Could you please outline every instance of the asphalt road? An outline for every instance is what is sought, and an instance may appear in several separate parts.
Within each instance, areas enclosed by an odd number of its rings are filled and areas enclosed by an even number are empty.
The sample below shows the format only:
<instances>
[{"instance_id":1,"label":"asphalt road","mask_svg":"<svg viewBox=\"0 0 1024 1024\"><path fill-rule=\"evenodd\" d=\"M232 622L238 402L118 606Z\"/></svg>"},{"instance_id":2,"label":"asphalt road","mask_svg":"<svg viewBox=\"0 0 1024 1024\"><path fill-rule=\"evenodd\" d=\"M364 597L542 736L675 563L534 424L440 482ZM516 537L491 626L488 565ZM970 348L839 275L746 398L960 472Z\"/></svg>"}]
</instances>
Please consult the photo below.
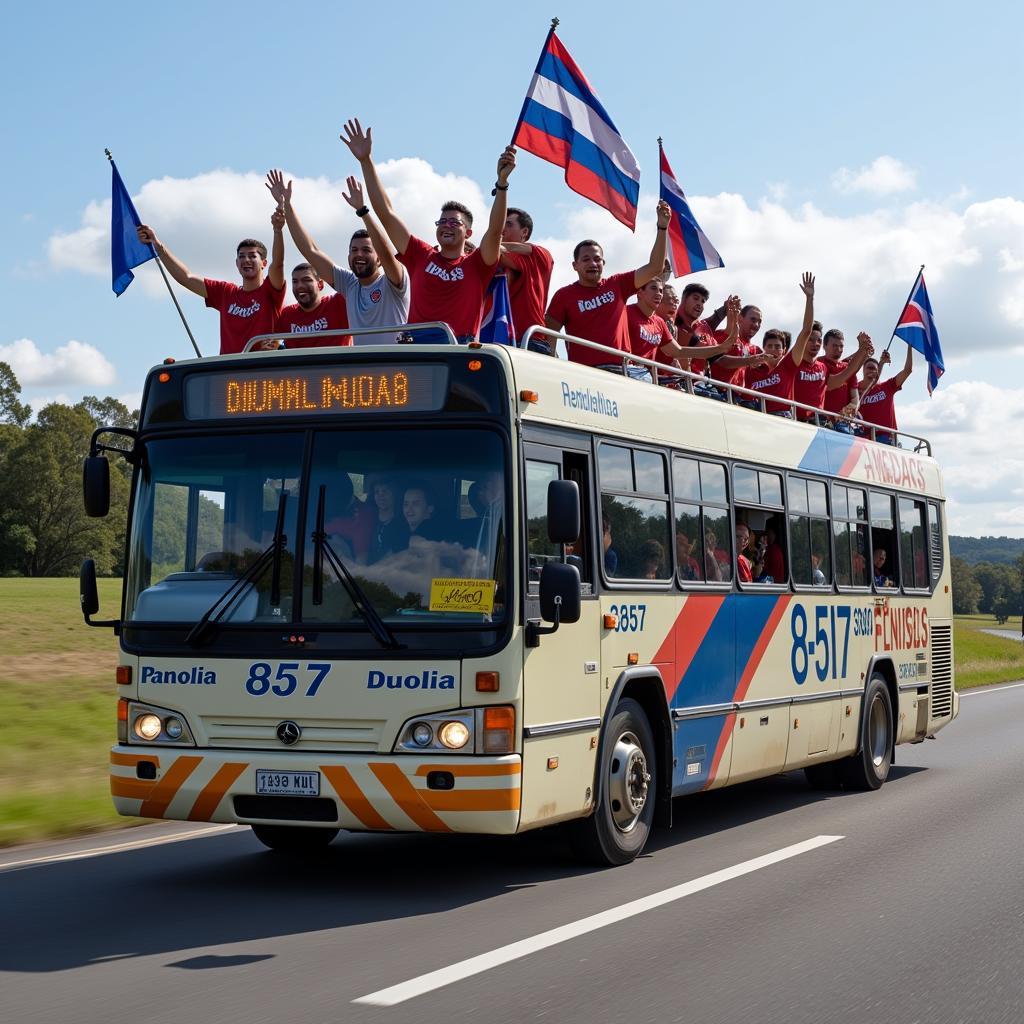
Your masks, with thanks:
<instances>
[{"instance_id":1,"label":"asphalt road","mask_svg":"<svg viewBox=\"0 0 1024 1024\"><path fill-rule=\"evenodd\" d=\"M960 718L934 742L897 749L897 765L883 790L870 794L815 794L797 773L676 802L677 827L657 834L644 857L628 868L582 871L563 847L542 833L514 839L400 836L342 836L316 862L295 865L264 852L247 830L229 828L174 840L191 827L173 825L7 852L0 859L0 1022L151 1023L472 1021L642 1022L858 1022L1018 1022L1024 1019L1024 751L1024 685L973 692L963 698Z\"/></svg>"}]
</instances>

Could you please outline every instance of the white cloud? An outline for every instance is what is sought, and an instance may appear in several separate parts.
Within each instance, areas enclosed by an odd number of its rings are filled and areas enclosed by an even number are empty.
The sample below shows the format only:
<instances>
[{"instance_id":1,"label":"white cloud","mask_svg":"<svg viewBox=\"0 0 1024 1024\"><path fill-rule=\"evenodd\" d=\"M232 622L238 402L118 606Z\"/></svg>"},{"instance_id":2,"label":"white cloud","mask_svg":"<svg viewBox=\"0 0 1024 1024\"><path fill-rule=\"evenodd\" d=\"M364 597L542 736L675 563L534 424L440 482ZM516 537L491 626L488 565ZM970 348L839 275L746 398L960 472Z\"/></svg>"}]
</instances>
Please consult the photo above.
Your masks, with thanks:
<instances>
[{"instance_id":1,"label":"white cloud","mask_svg":"<svg viewBox=\"0 0 1024 1024\"><path fill-rule=\"evenodd\" d=\"M855 171L843 167L834 173L832 180L833 187L838 191L845 194L863 192L878 196L913 190L916 186L916 172L899 160L890 156L884 155L878 157L870 164Z\"/></svg>"},{"instance_id":2,"label":"white cloud","mask_svg":"<svg viewBox=\"0 0 1024 1024\"><path fill-rule=\"evenodd\" d=\"M105 356L93 346L73 339L49 353L42 352L33 340L22 338L6 345L0 345L0 360L9 364L23 387L71 388L96 386L101 387L111 384L116 378L115 368Z\"/></svg>"}]
</instances>

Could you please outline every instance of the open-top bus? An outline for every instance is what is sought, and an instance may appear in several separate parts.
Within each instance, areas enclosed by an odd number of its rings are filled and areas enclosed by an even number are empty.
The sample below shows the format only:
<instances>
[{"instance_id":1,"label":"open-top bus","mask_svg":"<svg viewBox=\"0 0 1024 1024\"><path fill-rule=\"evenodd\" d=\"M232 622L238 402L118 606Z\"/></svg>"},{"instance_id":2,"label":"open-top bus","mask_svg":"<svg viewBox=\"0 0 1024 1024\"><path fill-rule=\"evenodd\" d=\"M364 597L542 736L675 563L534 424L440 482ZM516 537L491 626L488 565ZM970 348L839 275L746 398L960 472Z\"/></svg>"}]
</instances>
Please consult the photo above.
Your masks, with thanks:
<instances>
[{"instance_id":1,"label":"open-top bus","mask_svg":"<svg viewBox=\"0 0 1024 1024\"><path fill-rule=\"evenodd\" d=\"M82 570L82 608L90 624L113 626L120 636L118 742L110 754L111 792L118 811L128 816L249 824L261 842L279 851L326 845L340 830L514 833L565 822L583 856L614 864L636 857L654 824L670 824L673 797L803 768L812 786L878 788L886 779L897 746L937 734L959 710L952 675L952 607L941 475L925 440L899 435L905 447L786 419L506 346L438 344L285 349L157 365L147 376L138 431L96 432L84 483L91 514L105 513L108 451L132 464L127 558L120 618L93 622L98 610L94 572L88 560ZM740 583L735 539L738 525L772 541L774 571Z\"/></svg>"}]
</instances>

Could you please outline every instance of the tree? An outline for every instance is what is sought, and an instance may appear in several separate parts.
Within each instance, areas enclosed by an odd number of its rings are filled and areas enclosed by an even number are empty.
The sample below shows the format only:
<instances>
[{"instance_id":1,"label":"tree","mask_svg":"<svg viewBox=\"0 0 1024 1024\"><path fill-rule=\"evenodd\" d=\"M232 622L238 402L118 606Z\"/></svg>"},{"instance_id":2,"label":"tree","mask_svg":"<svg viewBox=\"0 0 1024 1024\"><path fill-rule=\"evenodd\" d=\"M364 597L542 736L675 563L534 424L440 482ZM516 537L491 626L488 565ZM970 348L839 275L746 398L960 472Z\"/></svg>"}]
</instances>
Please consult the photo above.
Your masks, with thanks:
<instances>
[{"instance_id":1,"label":"tree","mask_svg":"<svg viewBox=\"0 0 1024 1024\"><path fill-rule=\"evenodd\" d=\"M981 595L981 588L976 579L972 568L963 559L953 556L951 560L952 597L954 614L972 614L978 612L978 606Z\"/></svg>"},{"instance_id":2,"label":"tree","mask_svg":"<svg viewBox=\"0 0 1024 1024\"><path fill-rule=\"evenodd\" d=\"M21 429L20 436L0 452L0 479L4 480L5 498L0 515L0 568L32 576L66 575L74 573L83 557L94 557L98 572L110 572L119 562L123 551L128 485L121 473L111 473L111 512L105 519L89 519L85 514L82 498L82 459L86 456L94 422L85 410L54 403L41 410L36 422Z\"/></svg>"},{"instance_id":3,"label":"tree","mask_svg":"<svg viewBox=\"0 0 1024 1024\"><path fill-rule=\"evenodd\" d=\"M30 406L19 401L21 387L10 365L5 362L0 361L0 422L8 423L20 427L24 426L32 415Z\"/></svg>"},{"instance_id":4,"label":"tree","mask_svg":"<svg viewBox=\"0 0 1024 1024\"><path fill-rule=\"evenodd\" d=\"M119 400L109 396L101 399L95 396L87 395L73 408L87 412L97 427L104 426L135 429L138 422L139 410L132 412Z\"/></svg>"}]
</instances>

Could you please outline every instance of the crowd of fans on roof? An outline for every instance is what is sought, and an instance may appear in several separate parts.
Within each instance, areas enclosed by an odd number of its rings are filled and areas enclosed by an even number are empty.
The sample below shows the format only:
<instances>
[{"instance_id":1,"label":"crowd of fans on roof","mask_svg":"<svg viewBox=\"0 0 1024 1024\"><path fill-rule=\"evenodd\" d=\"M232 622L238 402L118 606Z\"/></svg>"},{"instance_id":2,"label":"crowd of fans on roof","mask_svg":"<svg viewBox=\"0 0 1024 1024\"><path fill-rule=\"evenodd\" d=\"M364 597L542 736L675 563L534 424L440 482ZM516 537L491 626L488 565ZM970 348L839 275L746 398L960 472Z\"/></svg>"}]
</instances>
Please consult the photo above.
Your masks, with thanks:
<instances>
[{"instance_id":1,"label":"crowd of fans on roof","mask_svg":"<svg viewBox=\"0 0 1024 1024\"><path fill-rule=\"evenodd\" d=\"M844 359L845 334L814 319L814 277L805 273L800 285L805 297L804 321L795 341L781 328L766 329L760 346L753 341L762 328L762 309L731 294L709 315L704 315L710 293L704 285L690 282L679 297L666 272L668 204L658 203L656 236L648 262L640 268L607 275L602 244L590 238L575 245L572 265L578 280L548 296L554 258L545 248L531 242L534 221L524 209L507 206L508 179L515 167L515 150L508 146L499 158L489 219L479 243L474 242L473 213L460 202L446 202L440 210L433 242L414 236L392 206L372 160L372 131L351 120L341 137L359 164L365 185L350 175L343 197L364 225L351 236L346 269L321 250L303 227L292 201L292 186L278 169L269 171L266 184L275 203L271 252L257 238L245 238L237 245L236 266L242 284L199 277L169 251L148 224L137 229L140 240L153 245L172 278L220 312L220 353L240 353L253 337L277 333L309 336L284 342L289 347L431 339L427 330L353 336L322 333L444 321L460 343L478 338L491 278L500 273L507 275L512 321L521 340L530 327L543 326L603 347L567 343L567 359L653 383L651 368L622 357L629 355L658 363L657 384L725 401L729 384L748 390L734 393L739 404L785 418L815 421L847 433L870 430L851 422L854 416L875 426L875 440L895 444L894 398L913 369L910 346L902 370L882 381L881 368L891 360L887 351L875 359L870 336L858 333L856 351ZM285 305L284 227L305 260L292 269L293 304ZM555 355L554 344L537 335L526 346L535 353Z\"/></svg>"}]
</instances>

